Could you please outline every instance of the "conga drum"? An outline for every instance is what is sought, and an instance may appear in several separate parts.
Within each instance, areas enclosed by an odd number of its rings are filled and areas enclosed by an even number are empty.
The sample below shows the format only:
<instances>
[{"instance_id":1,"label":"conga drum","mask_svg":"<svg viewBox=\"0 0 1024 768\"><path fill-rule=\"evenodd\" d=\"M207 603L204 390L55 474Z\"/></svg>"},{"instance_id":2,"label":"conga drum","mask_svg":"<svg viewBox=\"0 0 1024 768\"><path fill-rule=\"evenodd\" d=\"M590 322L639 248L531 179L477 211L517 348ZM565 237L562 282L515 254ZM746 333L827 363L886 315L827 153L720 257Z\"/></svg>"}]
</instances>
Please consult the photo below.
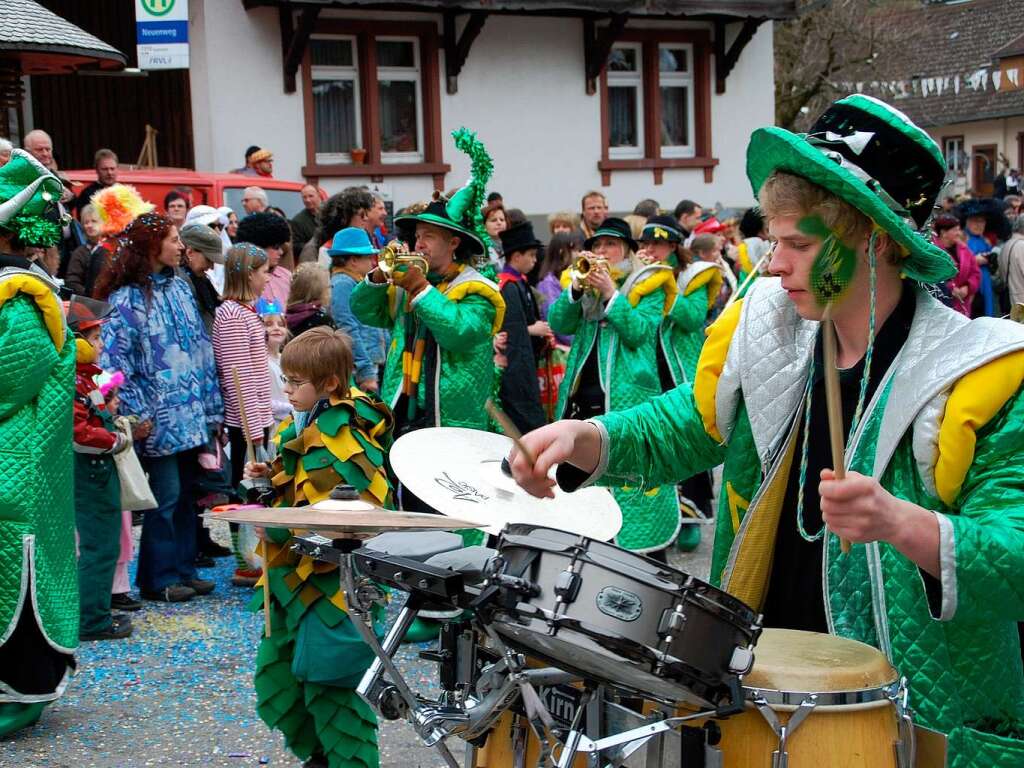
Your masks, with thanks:
<instances>
[{"instance_id":1,"label":"conga drum","mask_svg":"<svg viewBox=\"0 0 1024 768\"><path fill-rule=\"evenodd\" d=\"M745 712L717 722L722 734L718 747L723 754L723 768L909 768L913 734L902 698L904 688L899 675L880 651L866 644L829 635L790 630L764 629L756 648L753 668L744 678Z\"/></svg>"}]
</instances>

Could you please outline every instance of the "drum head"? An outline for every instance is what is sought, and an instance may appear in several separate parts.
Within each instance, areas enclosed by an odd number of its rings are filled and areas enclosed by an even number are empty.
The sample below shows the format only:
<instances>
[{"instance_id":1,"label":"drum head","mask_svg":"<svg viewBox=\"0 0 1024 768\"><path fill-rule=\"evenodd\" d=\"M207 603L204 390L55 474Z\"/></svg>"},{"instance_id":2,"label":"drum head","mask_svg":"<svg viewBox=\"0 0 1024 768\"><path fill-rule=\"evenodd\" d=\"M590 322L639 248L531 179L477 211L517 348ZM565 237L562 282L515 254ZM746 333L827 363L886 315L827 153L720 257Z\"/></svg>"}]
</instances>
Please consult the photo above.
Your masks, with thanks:
<instances>
[{"instance_id":1,"label":"drum head","mask_svg":"<svg viewBox=\"0 0 1024 768\"><path fill-rule=\"evenodd\" d=\"M756 646L754 667L743 679L743 687L781 691L818 693L869 690L889 685L898 680L898 674L879 650L860 642L825 634L783 629L764 629Z\"/></svg>"}]
</instances>

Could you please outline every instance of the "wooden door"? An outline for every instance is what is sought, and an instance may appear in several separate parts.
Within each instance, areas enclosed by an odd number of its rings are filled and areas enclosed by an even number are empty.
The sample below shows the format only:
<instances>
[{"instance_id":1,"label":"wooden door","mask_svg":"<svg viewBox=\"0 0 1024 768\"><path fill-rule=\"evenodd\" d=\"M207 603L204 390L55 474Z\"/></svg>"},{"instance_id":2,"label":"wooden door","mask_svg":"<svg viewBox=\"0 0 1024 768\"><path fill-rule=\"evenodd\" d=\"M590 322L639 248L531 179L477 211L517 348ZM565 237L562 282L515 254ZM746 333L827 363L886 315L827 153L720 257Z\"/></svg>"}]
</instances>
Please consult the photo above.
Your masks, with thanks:
<instances>
[{"instance_id":1,"label":"wooden door","mask_svg":"<svg viewBox=\"0 0 1024 768\"><path fill-rule=\"evenodd\" d=\"M996 163L997 146L993 144L986 145L972 145L972 182L971 187L977 197L992 197L994 190L994 179L997 174Z\"/></svg>"}]
</instances>

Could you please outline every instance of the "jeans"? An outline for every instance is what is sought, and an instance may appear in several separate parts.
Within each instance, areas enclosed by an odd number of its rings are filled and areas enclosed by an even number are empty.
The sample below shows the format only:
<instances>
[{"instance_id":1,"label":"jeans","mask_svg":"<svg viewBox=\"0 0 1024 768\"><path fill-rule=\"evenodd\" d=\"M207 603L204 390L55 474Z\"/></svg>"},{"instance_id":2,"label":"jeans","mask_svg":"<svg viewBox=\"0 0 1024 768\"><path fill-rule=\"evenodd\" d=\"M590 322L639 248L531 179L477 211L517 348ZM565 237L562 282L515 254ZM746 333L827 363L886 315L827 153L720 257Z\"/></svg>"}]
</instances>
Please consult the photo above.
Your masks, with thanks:
<instances>
[{"instance_id":1,"label":"jeans","mask_svg":"<svg viewBox=\"0 0 1024 768\"><path fill-rule=\"evenodd\" d=\"M170 585L186 582L196 578L197 574L195 563L196 553L194 500L196 480L201 470L198 463L198 447L167 456L141 458L142 465L149 476L149 483L158 504L157 509L145 510L139 549L137 584L140 589L147 591L159 591Z\"/></svg>"}]
</instances>

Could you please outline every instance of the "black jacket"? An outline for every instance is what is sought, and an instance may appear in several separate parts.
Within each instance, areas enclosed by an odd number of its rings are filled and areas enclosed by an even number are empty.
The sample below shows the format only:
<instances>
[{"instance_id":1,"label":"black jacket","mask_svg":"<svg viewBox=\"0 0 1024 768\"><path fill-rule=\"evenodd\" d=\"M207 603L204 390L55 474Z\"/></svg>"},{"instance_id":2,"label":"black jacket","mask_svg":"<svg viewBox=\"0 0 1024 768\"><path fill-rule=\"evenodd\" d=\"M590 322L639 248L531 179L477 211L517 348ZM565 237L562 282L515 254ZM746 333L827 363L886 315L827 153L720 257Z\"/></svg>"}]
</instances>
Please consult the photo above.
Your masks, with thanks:
<instances>
[{"instance_id":1,"label":"black jacket","mask_svg":"<svg viewBox=\"0 0 1024 768\"><path fill-rule=\"evenodd\" d=\"M506 312L501 330L509 334L505 353L508 363L501 380L500 397L503 408L519 430L525 433L544 425L547 421L540 400L540 392L537 369L537 353L542 347L542 342L535 346L533 337L529 335L527 328L540 318L539 310L528 284L523 280L509 279L500 289L506 305Z\"/></svg>"}]
</instances>

